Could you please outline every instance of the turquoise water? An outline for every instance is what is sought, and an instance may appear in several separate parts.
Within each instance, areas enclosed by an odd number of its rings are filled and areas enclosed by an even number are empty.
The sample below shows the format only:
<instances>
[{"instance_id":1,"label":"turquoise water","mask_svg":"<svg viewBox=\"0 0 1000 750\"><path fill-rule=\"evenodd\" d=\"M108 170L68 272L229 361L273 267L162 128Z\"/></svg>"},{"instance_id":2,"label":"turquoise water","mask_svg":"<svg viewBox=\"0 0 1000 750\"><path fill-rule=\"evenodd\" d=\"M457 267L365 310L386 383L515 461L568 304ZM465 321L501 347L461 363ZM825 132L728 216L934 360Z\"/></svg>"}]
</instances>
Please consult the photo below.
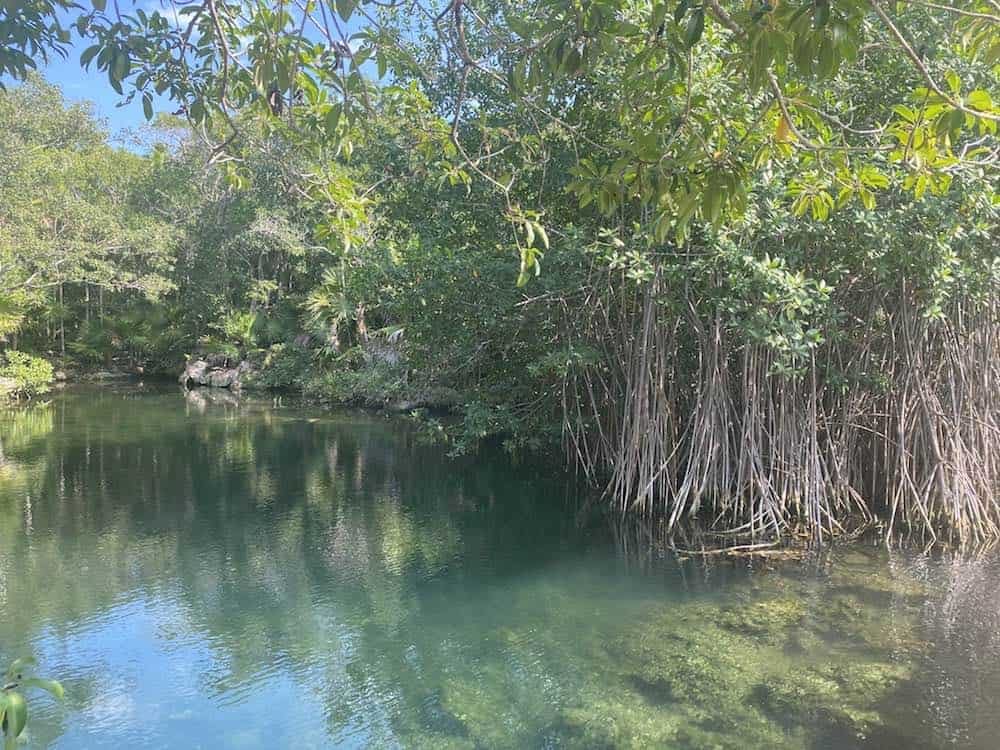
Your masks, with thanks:
<instances>
[{"instance_id":1,"label":"turquoise water","mask_svg":"<svg viewBox=\"0 0 1000 750\"><path fill-rule=\"evenodd\" d=\"M953 560L852 545L801 563L729 563L680 560L650 541L642 527L620 528L581 512L568 485L491 454L456 462L418 441L405 421L198 392L187 396L172 388L115 387L57 393L50 403L0 414L0 660L34 654L40 675L61 678L68 692L64 704L34 696L25 746L32 748L713 748L997 748L1000 735L1000 569L992 559Z\"/></svg>"}]
</instances>

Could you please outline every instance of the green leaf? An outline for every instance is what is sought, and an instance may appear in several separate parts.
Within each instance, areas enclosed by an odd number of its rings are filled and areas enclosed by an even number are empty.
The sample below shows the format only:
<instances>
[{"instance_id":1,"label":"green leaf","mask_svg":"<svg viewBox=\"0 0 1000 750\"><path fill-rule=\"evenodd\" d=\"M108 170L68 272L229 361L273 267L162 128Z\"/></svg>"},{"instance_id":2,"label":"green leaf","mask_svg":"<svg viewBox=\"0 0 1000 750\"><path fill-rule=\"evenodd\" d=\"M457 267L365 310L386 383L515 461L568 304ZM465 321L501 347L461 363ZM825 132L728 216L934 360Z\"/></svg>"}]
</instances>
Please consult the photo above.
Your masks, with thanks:
<instances>
[{"instance_id":1,"label":"green leaf","mask_svg":"<svg viewBox=\"0 0 1000 750\"><path fill-rule=\"evenodd\" d=\"M680 0L675 10L673 15L675 23L680 24L680 23L690 6L690 0Z\"/></svg>"},{"instance_id":2,"label":"green leaf","mask_svg":"<svg viewBox=\"0 0 1000 750\"><path fill-rule=\"evenodd\" d=\"M543 226L539 223L535 222L534 224L536 232L540 238L545 248L549 249L550 245L548 236L546 231Z\"/></svg>"},{"instance_id":3,"label":"green leaf","mask_svg":"<svg viewBox=\"0 0 1000 750\"><path fill-rule=\"evenodd\" d=\"M697 44L703 34L704 28L704 10L700 8L694 11L686 26L684 37L685 43L689 49Z\"/></svg>"},{"instance_id":4,"label":"green leaf","mask_svg":"<svg viewBox=\"0 0 1000 750\"><path fill-rule=\"evenodd\" d=\"M818 57L818 72L820 76L826 78L830 77L836 72L838 61L836 51L833 43L830 37L824 37L820 45Z\"/></svg>"},{"instance_id":5,"label":"green leaf","mask_svg":"<svg viewBox=\"0 0 1000 750\"><path fill-rule=\"evenodd\" d=\"M65 695L64 689L60 682L53 680L48 680L33 678L30 678L21 680L20 685L23 688L31 687L43 690L48 692L56 698L62 700Z\"/></svg>"},{"instance_id":6,"label":"green leaf","mask_svg":"<svg viewBox=\"0 0 1000 750\"><path fill-rule=\"evenodd\" d=\"M651 30L654 34L658 33L664 22L667 12L667 7L666 2L660 2L655 4L651 15Z\"/></svg>"},{"instance_id":7,"label":"green leaf","mask_svg":"<svg viewBox=\"0 0 1000 750\"><path fill-rule=\"evenodd\" d=\"M324 126L328 135L332 135L336 132L342 113L343 109L342 105L338 103L333 105L326 113L324 119Z\"/></svg>"},{"instance_id":8,"label":"green leaf","mask_svg":"<svg viewBox=\"0 0 1000 750\"><path fill-rule=\"evenodd\" d=\"M517 96L523 93L527 85L527 58L523 57L512 67L510 81L512 93Z\"/></svg>"},{"instance_id":9,"label":"green leaf","mask_svg":"<svg viewBox=\"0 0 1000 750\"><path fill-rule=\"evenodd\" d=\"M342 20L346 22L349 20L355 9L358 0L335 0L336 9Z\"/></svg>"},{"instance_id":10,"label":"green leaf","mask_svg":"<svg viewBox=\"0 0 1000 750\"><path fill-rule=\"evenodd\" d=\"M956 109L951 112L949 116L949 122L951 130L957 131L961 129L965 123L965 113Z\"/></svg>"},{"instance_id":11,"label":"green leaf","mask_svg":"<svg viewBox=\"0 0 1000 750\"><path fill-rule=\"evenodd\" d=\"M82 67L87 68L95 56L101 51L101 44L94 44L86 49L81 53L79 62Z\"/></svg>"},{"instance_id":12,"label":"green leaf","mask_svg":"<svg viewBox=\"0 0 1000 750\"><path fill-rule=\"evenodd\" d=\"M8 740L15 739L20 736L26 726L28 715L26 702L21 694L17 692L8 692L6 699L6 704L5 717L7 724L5 736Z\"/></svg>"},{"instance_id":13,"label":"green leaf","mask_svg":"<svg viewBox=\"0 0 1000 750\"><path fill-rule=\"evenodd\" d=\"M284 92L289 90L291 82L291 71L288 65L280 64L276 66L275 71L276 82L280 91Z\"/></svg>"},{"instance_id":14,"label":"green leaf","mask_svg":"<svg viewBox=\"0 0 1000 750\"><path fill-rule=\"evenodd\" d=\"M201 100L195 100L191 105L189 109L189 114L190 118L194 123L199 124L204 121L206 114L206 110L204 104Z\"/></svg>"},{"instance_id":15,"label":"green leaf","mask_svg":"<svg viewBox=\"0 0 1000 750\"><path fill-rule=\"evenodd\" d=\"M948 71L944 76L953 94L958 95L961 90L961 81L957 74L953 71Z\"/></svg>"},{"instance_id":16,"label":"green leaf","mask_svg":"<svg viewBox=\"0 0 1000 750\"><path fill-rule=\"evenodd\" d=\"M819 29L825 27L829 21L830 17L830 5L829 0L817 0L813 16L814 24L814 28Z\"/></svg>"},{"instance_id":17,"label":"green leaf","mask_svg":"<svg viewBox=\"0 0 1000 750\"><path fill-rule=\"evenodd\" d=\"M950 114L946 112L939 117L938 118L935 124L935 133L939 136L943 136L949 133L951 129Z\"/></svg>"},{"instance_id":18,"label":"green leaf","mask_svg":"<svg viewBox=\"0 0 1000 750\"><path fill-rule=\"evenodd\" d=\"M692 216L697 205L697 193L686 193L678 202L677 211L677 221L681 224L686 223Z\"/></svg>"},{"instance_id":19,"label":"green leaf","mask_svg":"<svg viewBox=\"0 0 1000 750\"><path fill-rule=\"evenodd\" d=\"M92 4L95 10L99 12L103 12L106 8L106 0L92 0Z\"/></svg>"},{"instance_id":20,"label":"green leaf","mask_svg":"<svg viewBox=\"0 0 1000 750\"><path fill-rule=\"evenodd\" d=\"M97 65L99 70L104 70L108 65L114 52L114 48L106 46L101 49L97 57Z\"/></svg>"},{"instance_id":21,"label":"green leaf","mask_svg":"<svg viewBox=\"0 0 1000 750\"><path fill-rule=\"evenodd\" d=\"M709 220L713 224L717 223L721 213L723 195L720 189L710 184L706 189L702 199L702 206L703 216Z\"/></svg>"},{"instance_id":22,"label":"green leaf","mask_svg":"<svg viewBox=\"0 0 1000 750\"><path fill-rule=\"evenodd\" d=\"M113 55L111 66L112 71L116 79L120 81L124 80L129 74L131 67L131 62L126 52L118 52Z\"/></svg>"},{"instance_id":23,"label":"green leaf","mask_svg":"<svg viewBox=\"0 0 1000 750\"><path fill-rule=\"evenodd\" d=\"M988 112L993 109L993 103L991 95L986 90L978 89L971 92L966 99L967 104L971 107L978 110Z\"/></svg>"},{"instance_id":24,"label":"green leaf","mask_svg":"<svg viewBox=\"0 0 1000 750\"><path fill-rule=\"evenodd\" d=\"M299 86L302 90L307 101L311 104L315 104L318 100L319 90L317 83L313 78L304 72L300 72L297 78Z\"/></svg>"},{"instance_id":25,"label":"green leaf","mask_svg":"<svg viewBox=\"0 0 1000 750\"><path fill-rule=\"evenodd\" d=\"M144 93L142 97L142 102L143 112L146 119L148 121L152 120L154 114L151 95Z\"/></svg>"}]
</instances>

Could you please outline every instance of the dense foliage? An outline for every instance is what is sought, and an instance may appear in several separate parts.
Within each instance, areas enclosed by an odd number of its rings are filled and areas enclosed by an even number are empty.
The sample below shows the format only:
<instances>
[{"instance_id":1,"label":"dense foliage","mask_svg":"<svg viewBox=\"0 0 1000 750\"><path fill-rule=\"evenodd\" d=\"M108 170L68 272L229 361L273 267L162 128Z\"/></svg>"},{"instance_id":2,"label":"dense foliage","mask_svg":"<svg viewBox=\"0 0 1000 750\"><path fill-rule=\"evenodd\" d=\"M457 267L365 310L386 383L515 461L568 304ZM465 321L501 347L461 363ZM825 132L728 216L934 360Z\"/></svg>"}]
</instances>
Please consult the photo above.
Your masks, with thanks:
<instances>
[{"instance_id":1,"label":"dense foliage","mask_svg":"<svg viewBox=\"0 0 1000 750\"><path fill-rule=\"evenodd\" d=\"M30 398L48 392L55 373L51 363L45 359L16 350L9 350L0 354L0 397L7 396Z\"/></svg>"},{"instance_id":2,"label":"dense foliage","mask_svg":"<svg viewBox=\"0 0 1000 750\"><path fill-rule=\"evenodd\" d=\"M115 339L128 346L123 319L141 301L157 299L172 286L167 276L173 263L172 238L174 228L155 213L156 194L147 189L152 160L108 145L107 137L84 104L67 105L58 90L35 79L0 96L0 251L0 335L36 350L67 354L68 348L83 358L101 358L105 343Z\"/></svg>"},{"instance_id":3,"label":"dense foliage","mask_svg":"<svg viewBox=\"0 0 1000 750\"><path fill-rule=\"evenodd\" d=\"M115 149L87 111L33 77L0 98L0 152L10 165L0 178L0 331L12 345L82 364L173 371L194 354L251 362L256 386L298 388L323 400L373 402L423 414L424 427L460 453L495 435L514 451L563 447L570 461L620 508L664 515L671 526L692 515L754 535L834 534L858 518L969 541L1000 534L1000 355L998 219L1000 12L994 0L954 4L837 0L790 4L573 2L325 3L175 2L161 14L94 1L71 14L35 9L50 25L0 16L24 28L21 42L5 43L0 69L23 78L18 49L64 50L67 27L88 41L80 62L101 71L125 98L139 98L152 124L144 148ZM459 419L439 421L420 409L449 406ZM167 102L184 118L156 112Z\"/></svg>"}]
</instances>

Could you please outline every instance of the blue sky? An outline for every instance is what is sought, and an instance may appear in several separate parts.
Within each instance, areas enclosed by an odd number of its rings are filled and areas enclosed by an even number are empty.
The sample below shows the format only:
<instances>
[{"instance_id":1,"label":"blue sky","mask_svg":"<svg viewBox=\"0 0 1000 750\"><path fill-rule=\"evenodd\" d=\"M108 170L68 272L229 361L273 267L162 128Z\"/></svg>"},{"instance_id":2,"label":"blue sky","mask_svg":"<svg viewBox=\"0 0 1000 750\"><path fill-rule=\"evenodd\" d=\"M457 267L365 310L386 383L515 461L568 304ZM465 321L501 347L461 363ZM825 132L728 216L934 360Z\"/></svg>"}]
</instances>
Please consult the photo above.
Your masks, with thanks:
<instances>
[{"instance_id":1,"label":"blue sky","mask_svg":"<svg viewBox=\"0 0 1000 750\"><path fill-rule=\"evenodd\" d=\"M79 64L79 54L87 45L77 43L71 50L67 59L56 58L40 71L47 80L60 86L66 98L74 100L88 100L94 103L96 114L106 121L111 134L117 138L127 129L135 129L146 123L139 99L121 107L115 106L123 99L110 86L105 74L97 71L93 64L88 72L83 70Z\"/></svg>"},{"instance_id":2,"label":"blue sky","mask_svg":"<svg viewBox=\"0 0 1000 750\"><path fill-rule=\"evenodd\" d=\"M80 55L92 42L77 38L74 30L72 44L65 59L53 54L48 64L39 66L39 71L49 82L59 85L67 99L91 101L94 105L96 114L107 122L110 133L116 140L128 130L134 130L146 124L140 100L136 100L127 105L119 106L123 98L111 88L104 73L97 71L95 64L91 64L90 70L84 70L79 63ZM123 12L131 12L133 8L140 7L150 12L155 10L168 16L173 12L158 0L137 0L134 4L127 0L121 4ZM168 109L170 104L167 100L156 101L156 111ZM63 21L71 21L74 15L66 14Z\"/></svg>"},{"instance_id":3,"label":"blue sky","mask_svg":"<svg viewBox=\"0 0 1000 750\"><path fill-rule=\"evenodd\" d=\"M72 100L86 100L93 103L97 116L105 120L113 140L123 142L129 130L135 130L147 124L139 97L128 104L122 104L123 98L112 89L105 74L96 69L96 64L92 63L89 70L84 70L79 63L80 55L93 42L77 38L74 31L72 43L65 58L53 55L48 64L39 66L40 73L50 82L60 86L66 98ZM122 12L128 13L138 6L149 12L158 11L169 18L176 24L180 22L169 2L161 0L122 0ZM173 110L177 107L163 97L154 97L154 108L156 112ZM346 25L349 33L356 30L357 20L357 15ZM369 61L362 67L370 75L374 74L374 65ZM75 16L67 13L63 18L68 27Z\"/></svg>"}]
</instances>

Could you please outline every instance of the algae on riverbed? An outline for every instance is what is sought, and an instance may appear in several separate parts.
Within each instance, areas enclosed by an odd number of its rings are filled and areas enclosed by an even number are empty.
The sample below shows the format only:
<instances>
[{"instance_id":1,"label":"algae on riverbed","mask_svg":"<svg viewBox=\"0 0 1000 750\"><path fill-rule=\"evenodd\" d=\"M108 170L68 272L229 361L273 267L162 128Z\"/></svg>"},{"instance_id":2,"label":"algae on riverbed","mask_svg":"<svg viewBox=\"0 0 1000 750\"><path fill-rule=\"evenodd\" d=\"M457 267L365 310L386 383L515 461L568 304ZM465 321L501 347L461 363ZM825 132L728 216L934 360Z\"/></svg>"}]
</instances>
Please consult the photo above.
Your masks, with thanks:
<instances>
[{"instance_id":1,"label":"algae on riverbed","mask_svg":"<svg viewBox=\"0 0 1000 750\"><path fill-rule=\"evenodd\" d=\"M506 624L495 631L496 652L460 673L452 665L442 687L440 709L449 721L440 723L436 735L452 747L678 748L688 750L744 750L754 748L858 747L872 734L888 732L881 704L912 676L920 650L916 608L907 605L916 584L910 580L868 580L842 572L820 600L812 596L812 580L794 575L761 574L737 596L648 604L633 625L614 638L570 637L565 632L587 633L580 628L581 602L563 601L563 611L550 610L551 626L522 634ZM572 676L578 688L570 693L549 690L549 702L531 703L530 696L546 695L546 684L565 684ZM865 600L886 595L901 597L902 608L866 607ZM429 744L431 736L416 730L414 745ZM886 632L891 634L895 647L885 650Z\"/></svg>"}]
</instances>

